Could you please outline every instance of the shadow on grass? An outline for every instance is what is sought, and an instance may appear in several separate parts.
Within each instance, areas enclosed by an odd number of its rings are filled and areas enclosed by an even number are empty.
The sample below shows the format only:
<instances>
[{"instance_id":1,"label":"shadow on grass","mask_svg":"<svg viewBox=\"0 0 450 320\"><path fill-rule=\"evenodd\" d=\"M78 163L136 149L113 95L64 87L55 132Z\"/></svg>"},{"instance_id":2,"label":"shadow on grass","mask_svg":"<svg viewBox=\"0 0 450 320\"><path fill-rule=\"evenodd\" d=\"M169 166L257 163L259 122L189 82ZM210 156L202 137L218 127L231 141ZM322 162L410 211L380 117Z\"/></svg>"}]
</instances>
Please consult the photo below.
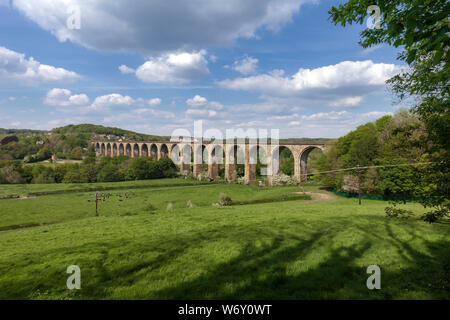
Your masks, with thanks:
<instances>
[{"instance_id":1,"label":"shadow on grass","mask_svg":"<svg viewBox=\"0 0 450 320\"><path fill-rule=\"evenodd\" d=\"M349 299L384 299L413 298L449 299L450 242L446 240L429 241L409 224L400 225L400 231L409 233L410 240L401 239L394 231L390 222L371 216L359 223L353 223L348 219L327 220L313 231L302 231L302 237L291 231L285 232L282 225L274 225L271 230L238 226L226 228L200 229L194 234L172 235L163 239L106 241L40 252L45 257L64 255L83 256L78 260L83 273L82 290L69 292L65 288L66 275L57 267L52 266L49 270L33 270L22 277L1 283L0 298L46 298L46 296L30 296L30 292L50 292L50 297L93 299L110 298L117 287L126 288L143 281L150 281L148 290L121 297L133 299ZM180 280L183 272L188 272L178 263L191 248L200 248L210 242L233 241L242 243L239 254L225 262L207 266L199 264L197 276L184 281L168 279L164 286L151 287L150 280L155 273L161 278L174 276L173 271L164 273L168 266L174 267ZM381 240L390 250L390 254L399 254L400 266L385 265L383 255L369 264L379 264L381 268L382 290L367 290L366 281L369 276L366 272L367 265L361 263L367 254L372 253ZM338 245L332 242L341 232L353 232L349 225L364 236L362 241L355 241L346 245ZM315 263L305 263L320 249L324 250L326 245L326 254L317 255ZM36 256L20 263L36 263L40 259ZM254 242L262 238L271 240L258 245ZM414 248L414 241L423 243L420 249ZM114 250L121 247L128 249L119 253ZM370 226L377 222L377 229ZM384 230L381 235L377 230Z\"/></svg>"}]
</instances>

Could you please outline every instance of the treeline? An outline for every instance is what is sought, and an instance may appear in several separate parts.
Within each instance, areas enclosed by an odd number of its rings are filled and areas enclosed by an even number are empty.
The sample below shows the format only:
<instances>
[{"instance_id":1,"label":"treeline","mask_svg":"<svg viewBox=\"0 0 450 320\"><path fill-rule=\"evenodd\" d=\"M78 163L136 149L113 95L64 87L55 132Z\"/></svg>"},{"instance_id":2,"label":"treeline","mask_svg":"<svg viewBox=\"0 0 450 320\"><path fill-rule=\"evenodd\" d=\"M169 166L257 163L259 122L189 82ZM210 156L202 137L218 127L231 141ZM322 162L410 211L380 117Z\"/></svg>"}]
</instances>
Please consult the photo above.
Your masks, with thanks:
<instances>
[{"instance_id":1,"label":"treeline","mask_svg":"<svg viewBox=\"0 0 450 320\"><path fill-rule=\"evenodd\" d=\"M377 166L406 164L423 162L427 161L426 147L427 133L424 123L415 115L405 110L401 110L392 116L388 115L377 120L360 126L355 130L340 138L316 161L316 168L319 172L335 170L360 166ZM379 168L372 168L361 170L361 189L363 193L388 198L410 198L426 196L426 190L432 190L430 185L421 178L426 172L425 166L398 166ZM352 171L342 171L318 175L314 178L337 190L350 194L358 192L358 174L356 169ZM422 180L426 185L417 182Z\"/></svg>"},{"instance_id":2,"label":"treeline","mask_svg":"<svg viewBox=\"0 0 450 320\"><path fill-rule=\"evenodd\" d=\"M69 125L53 129L51 133L65 135L70 135L89 134L89 136L92 134L100 134L122 136L127 140L140 141L155 141L160 140L167 137L163 137L152 135L142 134L131 131L118 128L114 127L105 127L100 125L86 124L81 124L77 125Z\"/></svg>"},{"instance_id":3,"label":"treeline","mask_svg":"<svg viewBox=\"0 0 450 320\"><path fill-rule=\"evenodd\" d=\"M113 157L115 158L104 157L98 160L94 157L85 158L81 164L58 164L54 165L48 164L24 164L20 161L4 161L0 162L0 184L9 184L32 183L40 184L55 183L81 183L110 182L136 180L156 179L177 176L177 169L173 162L168 158L162 158L156 161L145 157L131 159L126 156Z\"/></svg>"},{"instance_id":4,"label":"treeline","mask_svg":"<svg viewBox=\"0 0 450 320\"><path fill-rule=\"evenodd\" d=\"M63 159L80 160L88 156L94 151L89 145L89 141L98 134L109 134L123 137L127 140L142 141L162 140L164 137L141 134L116 128L87 124L82 124L78 125L70 125L54 129L50 132L46 132L21 130L16 135L19 139L19 141L0 146L0 160L23 160L27 163L39 162L50 159L52 155L56 155L58 159Z\"/></svg>"}]
</instances>

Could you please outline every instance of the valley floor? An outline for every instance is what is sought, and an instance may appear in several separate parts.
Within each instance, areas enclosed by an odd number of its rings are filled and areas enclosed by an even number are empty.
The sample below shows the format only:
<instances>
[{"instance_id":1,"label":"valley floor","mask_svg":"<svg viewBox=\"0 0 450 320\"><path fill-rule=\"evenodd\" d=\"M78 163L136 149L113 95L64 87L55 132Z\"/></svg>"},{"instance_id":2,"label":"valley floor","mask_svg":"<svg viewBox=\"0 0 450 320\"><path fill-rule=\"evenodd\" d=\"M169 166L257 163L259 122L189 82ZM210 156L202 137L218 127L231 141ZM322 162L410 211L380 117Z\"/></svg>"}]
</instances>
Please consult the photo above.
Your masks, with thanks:
<instances>
[{"instance_id":1,"label":"valley floor","mask_svg":"<svg viewBox=\"0 0 450 320\"><path fill-rule=\"evenodd\" d=\"M0 299L448 299L450 295L450 224L427 224L418 218L424 209L418 204L404 205L416 214L406 221L385 218L384 201L364 200L362 206L358 206L357 200L337 197L315 187L285 187L263 188L255 186L230 185L166 186L170 180L147 187L106 191L105 201L99 202L99 216L95 217L95 198L91 191L46 195L29 198L0 200ZM369 290L366 285L367 269L371 264L381 267L381 290ZM66 268L71 265L79 265L81 272L81 290L68 290ZM248 204L219 207L211 205L219 200L219 193L226 193L234 201ZM310 196L299 200L279 201L305 190ZM18 186L1 186L2 195L20 191ZM272 202L250 204L267 199ZM133 182L123 186L133 188Z\"/></svg>"}]
</instances>

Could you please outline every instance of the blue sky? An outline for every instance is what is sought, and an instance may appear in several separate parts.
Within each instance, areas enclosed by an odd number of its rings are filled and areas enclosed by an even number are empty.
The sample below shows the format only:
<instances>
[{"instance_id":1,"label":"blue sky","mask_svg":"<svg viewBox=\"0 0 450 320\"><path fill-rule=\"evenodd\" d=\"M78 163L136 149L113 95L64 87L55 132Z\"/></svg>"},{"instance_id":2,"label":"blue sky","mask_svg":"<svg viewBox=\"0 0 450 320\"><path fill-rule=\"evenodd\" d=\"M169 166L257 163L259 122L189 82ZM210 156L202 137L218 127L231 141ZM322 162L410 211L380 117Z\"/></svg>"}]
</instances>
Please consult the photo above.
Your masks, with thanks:
<instances>
[{"instance_id":1,"label":"blue sky","mask_svg":"<svg viewBox=\"0 0 450 320\"><path fill-rule=\"evenodd\" d=\"M203 120L204 128L280 129L280 137L340 137L357 126L398 110L386 88L384 81L399 71L401 64L396 60L397 50L386 45L363 50L358 44L359 34L367 24L346 27L334 26L329 20L328 10L339 1L275 0L218 1L208 0L184 1L180 0L160 1L54 0L0 0L0 127L48 129L72 123L91 123L119 127L145 133L169 135L177 128L192 130L194 120Z\"/></svg>"}]
</instances>

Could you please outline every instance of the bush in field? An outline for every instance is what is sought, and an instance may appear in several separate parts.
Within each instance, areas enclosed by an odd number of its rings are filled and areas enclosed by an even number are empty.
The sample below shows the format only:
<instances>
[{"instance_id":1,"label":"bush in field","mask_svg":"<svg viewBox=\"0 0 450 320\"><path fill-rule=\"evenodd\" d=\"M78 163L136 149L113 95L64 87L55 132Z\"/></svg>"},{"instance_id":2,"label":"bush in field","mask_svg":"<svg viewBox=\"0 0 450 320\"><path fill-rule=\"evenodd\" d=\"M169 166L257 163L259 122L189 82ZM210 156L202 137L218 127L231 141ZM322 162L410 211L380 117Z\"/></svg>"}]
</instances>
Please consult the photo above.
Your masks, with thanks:
<instances>
[{"instance_id":1,"label":"bush in field","mask_svg":"<svg viewBox=\"0 0 450 320\"><path fill-rule=\"evenodd\" d=\"M229 206L233 203L232 202L231 198L227 195L223 193L222 192L219 196L219 200L218 205L221 206Z\"/></svg>"},{"instance_id":2,"label":"bush in field","mask_svg":"<svg viewBox=\"0 0 450 320\"><path fill-rule=\"evenodd\" d=\"M282 173L278 173L280 174L273 175L272 178L272 185L275 186L293 185L297 185L298 183L297 179L294 177L292 177Z\"/></svg>"}]
</instances>

